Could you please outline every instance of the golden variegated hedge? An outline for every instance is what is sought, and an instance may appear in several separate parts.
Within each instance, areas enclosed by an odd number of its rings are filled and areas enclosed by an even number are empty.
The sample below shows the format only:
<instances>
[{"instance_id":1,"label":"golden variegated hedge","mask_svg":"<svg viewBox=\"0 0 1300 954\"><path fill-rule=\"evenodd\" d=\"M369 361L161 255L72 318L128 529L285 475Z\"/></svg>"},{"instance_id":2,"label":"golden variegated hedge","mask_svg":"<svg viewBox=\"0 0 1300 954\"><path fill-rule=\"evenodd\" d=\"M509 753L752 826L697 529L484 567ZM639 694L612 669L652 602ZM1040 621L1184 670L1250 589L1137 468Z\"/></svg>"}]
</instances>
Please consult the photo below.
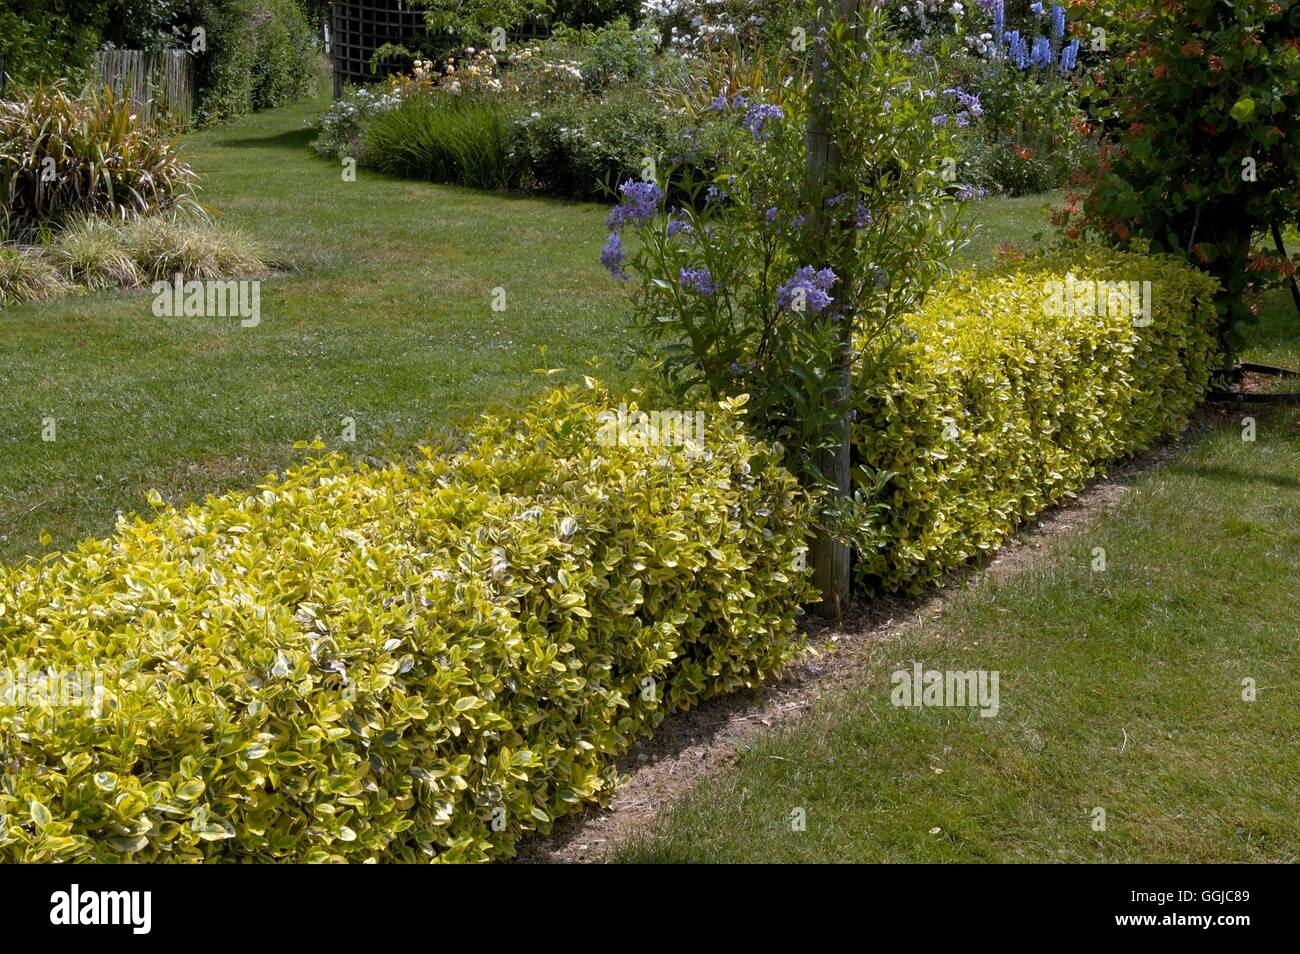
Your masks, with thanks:
<instances>
[{"instance_id":1,"label":"golden variegated hedge","mask_svg":"<svg viewBox=\"0 0 1300 954\"><path fill-rule=\"evenodd\" d=\"M854 448L859 461L892 475L885 489L885 510L858 563L859 578L870 588L909 592L969 559L996 550L1017 522L1063 500L1114 461L1179 431L1202 395L1218 358L1214 335L1216 280L1171 259L1083 248L1008 264L988 274L965 273L931 296L920 313L906 322L914 338L883 363L889 373L857 393ZM1125 301L1137 281L1138 301Z\"/></svg>"},{"instance_id":2,"label":"golden variegated hedge","mask_svg":"<svg viewBox=\"0 0 1300 954\"><path fill-rule=\"evenodd\" d=\"M121 524L113 536L0 571L0 649L13 692L15 671L46 674L93 673L102 683L76 706L57 706L29 691L22 707L0 704L0 861L398 860L472 861L510 855L518 838L610 792L614 759L663 718L710 695L754 685L779 670L797 646L795 615L810 591L800 557L808 530L808 499L767 448L744 435L735 405L708 410L703 449L612 445L598 438L609 396L593 386L553 391L519 418L488 417L461 453L375 468L327 455L257 489Z\"/></svg>"}]
</instances>

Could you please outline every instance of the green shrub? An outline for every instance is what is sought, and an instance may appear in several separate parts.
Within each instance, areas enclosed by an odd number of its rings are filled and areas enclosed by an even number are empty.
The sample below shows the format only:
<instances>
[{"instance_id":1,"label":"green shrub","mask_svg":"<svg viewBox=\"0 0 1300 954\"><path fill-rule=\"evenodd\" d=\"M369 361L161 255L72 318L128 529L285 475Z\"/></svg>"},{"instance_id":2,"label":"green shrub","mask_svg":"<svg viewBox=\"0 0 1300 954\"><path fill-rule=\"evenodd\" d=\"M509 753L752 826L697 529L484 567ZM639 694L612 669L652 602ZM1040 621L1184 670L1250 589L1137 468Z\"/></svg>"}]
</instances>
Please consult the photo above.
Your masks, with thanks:
<instances>
[{"instance_id":1,"label":"green shrub","mask_svg":"<svg viewBox=\"0 0 1300 954\"><path fill-rule=\"evenodd\" d=\"M315 34L300 6L292 0L194 0L181 17L188 28L202 27L206 32L207 52L196 59L199 95L195 118L204 123L226 121L256 110L278 106L305 98L314 89L317 73Z\"/></svg>"},{"instance_id":2,"label":"green shrub","mask_svg":"<svg viewBox=\"0 0 1300 954\"><path fill-rule=\"evenodd\" d=\"M374 468L327 455L256 490L120 523L114 536L0 571L0 651L10 672L86 673L82 687L100 681L97 709L49 706L28 692L28 708L0 707L0 861L405 860L469 861L508 855L519 837L608 794L616 776L614 759L673 710L758 682L778 670L795 649L796 608L809 592L800 557L808 529L806 498L768 450L745 437L732 405L707 412L704 448L648 448L600 442L609 395L591 387L550 392L517 420L487 417L460 453Z\"/></svg>"},{"instance_id":3,"label":"green shrub","mask_svg":"<svg viewBox=\"0 0 1300 954\"><path fill-rule=\"evenodd\" d=\"M710 182L717 170L719 149L726 135L718 123L692 123L687 115L667 109L650 90L627 88L607 91L599 100L573 99L545 105L515 122L512 156L524 184L540 191L580 198L605 198L624 180L641 177L645 157L653 156L661 167L677 166L676 181Z\"/></svg>"},{"instance_id":4,"label":"green shrub","mask_svg":"<svg viewBox=\"0 0 1300 954\"><path fill-rule=\"evenodd\" d=\"M407 99L398 107L375 115L364 128L363 157L368 166L390 174L439 182L459 183L486 189L510 188L516 181L510 162L510 122L505 106L494 99L436 93Z\"/></svg>"},{"instance_id":5,"label":"green shrub","mask_svg":"<svg viewBox=\"0 0 1300 954\"><path fill-rule=\"evenodd\" d=\"M12 79L17 83L50 82L60 78L72 80L75 86L93 77L93 53L103 46L154 51L165 48L173 40L168 32L177 12L187 6L187 0L6 0L0 7L0 54Z\"/></svg>"},{"instance_id":6,"label":"green shrub","mask_svg":"<svg viewBox=\"0 0 1300 954\"><path fill-rule=\"evenodd\" d=\"M560 42L576 41L584 84L589 91L598 91L623 82L643 83L650 74L657 58L656 35L653 30L633 30L626 18L621 17L606 25L592 29L564 31L559 38Z\"/></svg>"},{"instance_id":7,"label":"green shrub","mask_svg":"<svg viewBox=\"0 0 1300 954\"><path fill-rule=\"evenodd\" d=\"M888 371L858 393L854 431L855 453L868 468L888 473L880 522L861 542L859 575L870 588L911 591L969 559L994 552L1018 521L1061 502L1111 462L1179 431L1203 393L1216 358L1214 280L1168 258L1082 249L1006 266L988 275L964 274L930 298L909 325L916 338L884 362ZM1151 281L1151 325L1136 328L1127 317L1072 317L1052 314L1043 304L1050 282L1064 281L1068 272L1077 280Z\"/></svg>"},{"instance_id":8,"label":"green shrub","mask_svg":"<svg viewBox=\"0 0 1300 954\"><path fill-rule=\"evenodd\" d=\"M319 132L312 145L318 155L332 159L351 157L364 164L363 144L366 126L375 115L397 108L402 102L402 94L386 91L380 86L369 87L361 86L347 89L340 98L332 102L319 121Z\"/></svg>"},{"instance_id":9,"label":"green shrub","mask_svg":"<svg viewBox=\"0 0 1300 954\"><path fill-rule=\"evenodd\" d=\"M187 196L196 176L179 157L176 140L132 114L129 101L116 99L110 91L78 98L70 96L58 85L39 85L17 100L0 102L0 187L11 230L20 235L43 226L55 226L73 216L91 214L121 217L168 208Z\"/></svg>"},{"instance_id":10,"label":"green shrub","mask_svg":"<svg viewBox=\"0 0 1300 954\"><path fill-rule=\"evenodd\" d=\"M296 0L260 0L267 17L255 26L255 57L252 67L251 101L253 110L270 109L306 98L314 89L317 73L317 52L313 29Z\"/></svg>"},{"instance_id":11,"label":"green shrub","mask_svg":"<svg viewBox=\"0 0 1300 954\"><path fill-rule=\"evenodd\" d=\"M1031 195L1060 187L1069 175L1065 151L1024 146L1018 139L990 135L983 129L963 138L961 156L964 161L962 177L976 186L989 192L1015 196Z\"/></svg>"},{"instance_id":12,"label":"green shrub","mask_svg":"<svg viewBox=\"0 0 1300 954\"><path fill-rule=\"evenodd\" d=\"M1227 371L1246 342L1243 331L1257 320L1261 293L1288 282L1300 263L1292 254L1261 253L1281 228L1300 223L1300 5L1296 0L1196 0L1155 7L1128 0L1091 9L1088 19L1111 39L1109 61L1086 91L1101 141L1098 158L1082 171L1079 193L1067 194L1067 205L1053 216L1068 237L1168 252L1210 273L1220 282L1219 329Z\"/></svg>"},{"instance_id":13,"label":"green shrub","mask_svg":"<svg viewBox=\"0 0 1300 954\"><path fill-rule=\"evenodd\" d=\"M95 49L100 45L101 33L106 23L108 13L106 0L7 0L0 8L0 56L5 62L5 70L15 82L26 83L69 77L79 80L88 74Z\"/></svg>"}]
</instances>

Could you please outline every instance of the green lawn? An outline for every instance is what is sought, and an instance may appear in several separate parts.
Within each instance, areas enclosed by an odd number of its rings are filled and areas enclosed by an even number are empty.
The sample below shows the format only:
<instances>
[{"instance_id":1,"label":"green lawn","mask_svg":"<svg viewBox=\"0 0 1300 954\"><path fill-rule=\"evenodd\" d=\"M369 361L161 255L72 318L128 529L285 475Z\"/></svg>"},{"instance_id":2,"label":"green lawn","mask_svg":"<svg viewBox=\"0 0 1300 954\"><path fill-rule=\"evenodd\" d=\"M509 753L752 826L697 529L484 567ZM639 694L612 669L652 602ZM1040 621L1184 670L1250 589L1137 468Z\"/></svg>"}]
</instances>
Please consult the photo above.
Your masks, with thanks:
<instances>
[{"instance_id":1,"label":"green lawn","mask_svg":"<svg viewBox=\"0 0 1300 954\"><path fill-rule=\"evenodd\" d=\"M626 858L662 860L1296 860L1300 831L1293 794L1300 785L1294 742L1300 730L1293 646L1300 624L1300 442L1295 413L1258 411L1259 440L1242 443L1237 415L1224 415L1190 453L1142 478L1119 512L1054 541L1038 569L960 596L945 617L876 647L870 676L853 692L827 698L801 728L757 745L739 764L668 811L653 839L627 849ZM286 269L263 283L261 325L243 329L236 320L153 317L148 292L103 293L6 310L0 320L0 560L37 552L42 529L60 546L110 529L116 512L143 509L149 487L175 502L252 483L295 460L294 441L316 437L357 454L399 449L547 384L536 367L581 367L597 356L614 382L627 346L625 291L599 267L605 206L492 194L360 173L352 184L309 150L306 123L325 107L320 99L189 136L185 149L203 176L205 205L261 240ZM889 705L889 672L910 658L934 667L1001 671L1001 717L985 720L952 710L901 711ZM1002 242L1036 246L1050 196L983 201L967 262L988 262ZM1300 366L1300 335L1286 295L1271 297L1248 357ZM1256 703L1240 702L1240 680L1249 675L1262 687ZM1088 813L1097 806L1108 811L1108 831L1092 832ZM1088 569L1096 545L1107 548L1109 570ZM807 832L788 830L793 808L807 810ZM355 419L356 444L341 443L344 417ZM40 439L44 418L58 422L55 442ZM506 289L506 311L489 307L496 287Z\"/></svg>"},{"instance_id":2,"label":"green lawn","mask_svg":"<svg viewBox=\"0 0 1300 954\"><path fill-rule=\"evenodd\" d=\"M156 487L172 502L256 483L263 475L294 462L293 442L316 437L359 454L408 446L433 431L466 422L489 403L517 400L548 380L529 372L540 367L581 367L595 356L606 362L602 375L616 384L628 345L624 291L597 262L605 236L606 206L490 193L389 178L360 170L356 182L343 182L339 166L314 156L308 124L328 105L324 97L188 136L185 151L203 177L202 201L224 221L252 233L290 270L263 283L260 326L243 329L235 319L154 318L147 291L101 293L5 310L0 338L0 560L38 552L43 529L57 548L110 530L117 511L144 510L147 490ZM978 213L989 227L974 238L967 260L986 261L1007 238L1028 246L1042 229L1044 197L985 202ZM355 420L356 443L341 443L345 416ZM496 287L506 289L506 311L490 309ZM41 440L46 418L54 418L56 441Z\"/></svg>"},{"instance_id":3,"label":"green lawn","mask_svg":"<svg viewBox=\"0 0 1300 954\"><path fill-rule=\"evenodd\" d=\"M1242 442L1239 415L1223 415L1191 451L1143 475L1118 509L1051 541L1038 564L1007 579L960 592L941 616L875 645L853 691L825 696L805 721L744 751L735 767L691 792L662 816L652 836L623 850L623 861L1075 862L1296 861L1300 856L1300 823L1294 794L1300 789L1300 692L1295 649L1300 625L1300 441L1295 412L1258 412L1257 441ZM913 660L928 669L1000 671L1000 714L986 719L965 708L895 708L890 675ZM1256 702L1241 699L1246 676L1257 682ZM792 811L806 812L806 831L791 831ZM1095 547L1105 549L1106 571L1091 569ZM1091 828L1095 808L1106 809L1105 832Z\"/></svg>"},{"instance_id":4,"label":"green lawn","mask_svg":"<svg viewBox=\"0 0 1300 954\"><path fill-rule=\"evenodd\" d=\"M317 436L338 445L345 416L356 420L356 451L371 452L385 440L401 446L546 381L528 372L539 367L575 367L595 355L615 357L625 349L623 291L598 264L606 209L599 205L497 195L359 173L357 182L344 182L337 166L314 156L305 124L327 104L320 99L187 137L186 152L203 177L202 200L228 222L252 233L295 270L263 282L260 327L243 329L235 319L154 318L148 291L105 293L6 310L0 317L0 559L36 552L40 530L49 529L57 546L111 529L115 511L143 508L147 489L157 486L170 501L249 484L295 460L292 442ZM506 289L506 311L491 310L492 289ZM41 440L43 419L56 419L56 441Z\"/></svg>"}]
</instances>

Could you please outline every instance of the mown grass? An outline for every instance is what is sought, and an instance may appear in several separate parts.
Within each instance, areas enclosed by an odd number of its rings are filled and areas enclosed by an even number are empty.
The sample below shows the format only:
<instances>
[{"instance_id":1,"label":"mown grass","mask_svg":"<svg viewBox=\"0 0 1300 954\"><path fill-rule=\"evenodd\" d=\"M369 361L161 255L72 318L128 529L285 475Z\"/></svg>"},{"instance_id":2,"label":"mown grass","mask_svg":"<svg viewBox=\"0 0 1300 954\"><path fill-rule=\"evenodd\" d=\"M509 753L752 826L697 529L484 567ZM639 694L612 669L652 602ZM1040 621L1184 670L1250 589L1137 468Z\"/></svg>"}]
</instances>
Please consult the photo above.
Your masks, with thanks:
<instances>
[{"instance_id":1,"label":"mown grass","mask_svg":"<svg viewBox=\"0 0 1300 954\"><path fill-rule=\"evenodd\" d=\"M222 223L244 230L281 264L281 274L263 281L260 325L246 329L235 319L153 317L149 293L109 291L6 309L0 319L0 560L38 552L43 530L56 548L110 529L117 513L147 509L145 494L156 486L170 502L251 485L295 460L294 442L319 436L333 446L362 455L411 445L433 432L463 424L489 404L519 400L548 382L531 371L544 367L579 368L595 357L604 361L603 376L616 385L631 338L626 331L625 291L598 264L607 206L503 194L394 178L358 169L356 182L344 182L340 166L316 157L307 146L314 135L305 125L328 105L324 97L186 137L185 154L202 175L201 200ZM1042 198L984 202L976 216L990 223L968 253L970 260L989 260L997 243L1010 239L1030 247L1041 226ZM344 417L355 421L355 443L343 443ZM491 310L495 288L505 288L506 310ZM55 441L42 440L45 420L53 418Z\"/></svg>"},{"instance_id":2,"label":"mown grass","mask_svg":"<svg viewBox=\"0 0 1300 954\"><path fill-rule=\"evenodd\" d=\"M621 851L625 861L1099 862L1294 861L1300 856L1300 823L1293 794L1300 786L1300 707L1294 648L1300 621L1300 414L1256 409L1257 441L1243 442L1239 412L1222 410L1193 450L1143 475L1117 509L1047 543L1038 561L1016 575L958 593L944 613L872 647L867 668L854 690L825 697L805 721L744 751L734 769L692 791L663 816L653 834ZM991 719L969 709L895 708L889 675L915 660L927 669L1000 671L1000 713ZM1258 685L1257 701L1243 701L1243 678ZM792 811L806 812L806 831L791 831ZM1105 808L1105 831L1092 829L1096 808ZM1093 571L1096 548L1105 549L1106 569Z\"/></svg>"},{"instance_id":3,"label":"mown grass","mask_svg":"<svg viewBox=\"0 0 1300 954\"><path fill-rule=\"evenodd\" d=\"M533 368L583 366L593 355L615 360L625 350L623 290L597 263L604 236L604 206L493 194L358 172L357 182L344 182L339 166L314 157L305 123L326 106L321 99L188 136L184 151L203 176L202 200L221 222L246 230L287 268L262 283L260 326L247 329L237 319L153 317L150 293L112 291L5 309L0 316L0 559L38 552L42 529L57 547L110 529L116 512L144 509L146 491L156 485L170 501L248 485L295 460L292 443L320 435L329 444L361 454L412 443L431 432L462 423L492 404L546 385ZM506 311L492 311L493 288L505 288ZM345 416L355 420L356 443L342 442ZM41 439L45 419L55 420L55 441Z\"/></svg>"},{"instance_id":4,"label":"mown grass","mask_svg":"<svg viewBox=\"0 0 1300 954\"><path fill-rule=\"evenodd\" d=\"M585 367L593 357L604 362L601 374L616 385L626 376L619 363L633 340L626 330L625 290L598 265L606 206L494 193L394 178L359 169L356 182L344 182L341 167L311 153L309 123L328 105L325 97L188 136L184 152L203 176L202 201L221 223L246 231L282 268L263 282L260 325L243 328L237 319L154 318L147 291L107 291L5 309L0 316L0 560L42 551L38 538L48 530L54 548L109 531L117 513L143 509L151 487L173 502L252 484L295 460L294 442L319 436L331 445L360 455L407 447L433 432L464 424L488 404L516 401L548 383L535 369ZM977 231L963 261L988 262L1003 241L1033 249L1045 232L1046 196L981 202L976 210ZM505 288L506 311L492 311L493 289ZM356 442L344 443L345 417L354 420ZM42 440L53 419L55 441Z\"/></svg>"}]
</instances>

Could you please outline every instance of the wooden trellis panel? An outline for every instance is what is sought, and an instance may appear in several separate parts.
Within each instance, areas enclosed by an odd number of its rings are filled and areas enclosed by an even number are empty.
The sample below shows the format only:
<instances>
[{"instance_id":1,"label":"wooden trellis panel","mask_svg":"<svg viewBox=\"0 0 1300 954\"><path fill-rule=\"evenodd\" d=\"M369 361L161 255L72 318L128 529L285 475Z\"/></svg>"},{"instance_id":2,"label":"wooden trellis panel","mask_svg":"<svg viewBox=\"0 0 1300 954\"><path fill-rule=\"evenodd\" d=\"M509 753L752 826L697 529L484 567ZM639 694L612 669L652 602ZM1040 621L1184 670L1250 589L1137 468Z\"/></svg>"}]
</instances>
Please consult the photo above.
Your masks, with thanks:
<instances>
[{"instance_id":1,"label":"wooden trellis panel","mask_svg":"<svg viewBox=\"0 0 1300 954\"><path fill-rule=\"evenodd\" d=\"M401 44L426 33L427 28L423 10L406 8L399 0L340 0L331 4L332 13L331 52L333 68L334 96L341 96L344 84L360 84L382 78L394 69L400 69L404 64L383 65L373 74L370 69L370 61L374 51L386 43Z\"/></svg>"}]
</instances>

